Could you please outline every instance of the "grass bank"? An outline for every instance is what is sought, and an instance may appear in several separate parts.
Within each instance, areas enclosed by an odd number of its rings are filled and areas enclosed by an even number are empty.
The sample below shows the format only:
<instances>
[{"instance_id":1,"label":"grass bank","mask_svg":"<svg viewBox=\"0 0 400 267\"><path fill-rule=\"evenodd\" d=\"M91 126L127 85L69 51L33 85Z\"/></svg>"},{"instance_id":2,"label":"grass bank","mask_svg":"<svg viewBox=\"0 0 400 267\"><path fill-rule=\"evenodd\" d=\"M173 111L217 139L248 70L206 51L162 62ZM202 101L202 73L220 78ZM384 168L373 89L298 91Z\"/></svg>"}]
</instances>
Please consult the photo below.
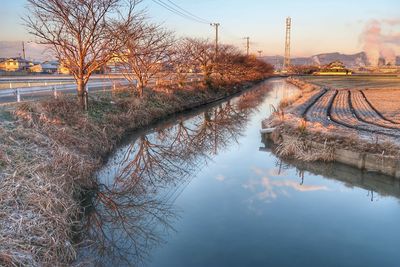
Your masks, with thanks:
<instances>
[{"instance_id":1,"label":"grass bank","mask_svg":"<svg viewBox=\"0 0 400 267\"><path fill-rule=\"evenodd\" d=\"M234 94L250 86L256 82L244 82L239 84L222 86L217 89L191 88L161 92L147 91L142 99L136 98L127 90L108 95L100 94L91 96L89 112L82 112L74 96L62 96L57 99L52 99L15 105L12 110L0 112L0 266L65 266L76 258L76 247L72 240L79 233L82 210L80 203L82 191L93 186L92 181L93 174L99 169L107 156L128 133L173 114L200 106Z\"/></svg>"}]
</instances>

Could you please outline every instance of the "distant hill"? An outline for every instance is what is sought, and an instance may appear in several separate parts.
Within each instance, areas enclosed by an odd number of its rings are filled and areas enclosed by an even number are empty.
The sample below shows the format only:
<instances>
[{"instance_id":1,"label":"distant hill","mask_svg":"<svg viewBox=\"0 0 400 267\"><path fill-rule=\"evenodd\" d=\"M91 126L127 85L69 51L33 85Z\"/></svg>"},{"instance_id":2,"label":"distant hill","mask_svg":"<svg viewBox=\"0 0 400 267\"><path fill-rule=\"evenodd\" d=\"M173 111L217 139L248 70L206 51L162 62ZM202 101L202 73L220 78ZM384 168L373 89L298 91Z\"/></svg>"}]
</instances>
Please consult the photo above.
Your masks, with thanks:
<instances>
[{"instance_id":1,"label":"distant hill","mask_svg":"<svg viewBox=\"0 0 400 267\"><path fill-rule=\"evenodd\" d=\"M338 60L344 63L345 66L349 68L353 68L367 66L369 65L368 59L365 53L363 52L358 53L349 55L336 52L332 53L326 53L322 54L314 55L310 57L300 57L291 59L291 63L294 65L315 65L319 66L329 64L330 62ZM262 58L267 62L274 65L277 68L282 68L284 60L283 56L267 56ZM400 55L396 59L396 64L400 66Z\"/></svg>"}]
</instances>

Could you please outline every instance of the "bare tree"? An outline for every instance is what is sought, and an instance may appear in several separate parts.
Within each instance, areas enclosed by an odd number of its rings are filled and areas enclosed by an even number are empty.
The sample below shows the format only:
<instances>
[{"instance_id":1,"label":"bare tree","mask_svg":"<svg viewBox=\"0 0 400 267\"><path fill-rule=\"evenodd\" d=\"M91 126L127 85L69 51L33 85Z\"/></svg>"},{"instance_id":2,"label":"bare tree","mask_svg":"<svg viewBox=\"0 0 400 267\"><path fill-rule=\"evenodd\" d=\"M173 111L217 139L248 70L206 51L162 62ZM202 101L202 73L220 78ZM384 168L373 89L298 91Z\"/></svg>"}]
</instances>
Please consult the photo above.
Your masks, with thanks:
<instances>
[{"instance_id":1,"label":"bare tree","mask_svg":"<svg viewBox=\"0 0 400 267\"><path fill-rule=\"evenodd\" d=\"M121 46L126 42L129 36L125 35L126 39L117 38L135 18L134 9L140 0L67 0L28 0L27 8L30 12L30 16L24 19L26 26L33 35L37 38L39 43L49 45L54 51L59 60L70 72L75 78L77 85L77 92L79 101L83 106L86 85L94 72L104 66Z\"/></svg>"},{"instance_id":2,"label":"bare tree","mask_svg":"<svg viewBox=\"0 0 400 267\"><path fill-rule=\"evenodd\" d=\"M128 40L123 48L120 50L120 54L125 67L124 74L125 77L132 82L137 81L137 90L139 96L142 97L144 88L145 88L150 80L158 75L169 73L165 70L169 67L173 50L172 48L175 41L174 34L158 25L152 24L142 24L142 28L138 28L137 25L131 25L130 29L121 37ZM130 36L134 36L137 38L128 38Z\"/></svg>"},{"instance_id":3,"label":"bare tree","mask_svg":"<svg viewBox=\"0 0 400 267\"><path fill-rule=\"evenodd\" d=\"M227 81L233 83L231 82L236 82L243 78L240 74L239 76L241 66L243 65L238 64L238 58L243 56L241 52L235 47L231 45L220 45L219 49L218 58L214 68L214 72L221 82Z\"/></svg>"},{"instance_id":4,"label":"bare tree","mask_svg":"<svg viewBox=\"0 0 400 267\"><path fill-rule=\"evenodd\" d=\"M175 79L177 82L179 87L183 87L188 79L189 73L194 72L196 68L196 66L195 62L191 56L190 50L188 45L187 44L186 40L185 40L178 42L174 47L174 51L172 60L174 75L175 73Z\"/></svg>"},{"instance_id":5,"label":"bare tree","mask_svg":"<svg viewBox=\"0 0 400 267\"><path fill-rule=\"evenodd\" d=\"M197 67L199 67L202 73L204 82L206 85L210 87L212 83L212 76L214 69L214 65L215 49L213 44L205 39L186 38L184 41L184 48Z\"/></svg>"}]
</instances>

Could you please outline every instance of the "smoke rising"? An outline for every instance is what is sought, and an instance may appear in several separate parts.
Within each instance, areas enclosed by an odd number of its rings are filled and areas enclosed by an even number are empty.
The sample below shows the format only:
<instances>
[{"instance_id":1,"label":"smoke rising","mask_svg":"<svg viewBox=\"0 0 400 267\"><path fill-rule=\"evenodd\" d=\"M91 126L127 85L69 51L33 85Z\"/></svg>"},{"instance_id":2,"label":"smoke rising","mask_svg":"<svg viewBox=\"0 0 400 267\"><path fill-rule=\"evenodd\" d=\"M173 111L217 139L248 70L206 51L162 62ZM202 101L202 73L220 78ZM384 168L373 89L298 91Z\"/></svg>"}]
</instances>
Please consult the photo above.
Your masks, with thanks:
<instances>
[{"instance_id":1,"label":"smoke rising","mask_svg":"<svg viewBox=\"0 0 400 267\"><path fill-rule=\"evenodd\" d=\"M386 19L384 20L372 20L368 22L365 26L364 30L360 37L364 50L367 55L370 65L374 66L378 66L381 57L384 59L386 64L395 65L396 55L396 51L398 51L400 47L400 32L395 32L394 28L400 25L400 19Z\"/></svg>"}]
</instances>

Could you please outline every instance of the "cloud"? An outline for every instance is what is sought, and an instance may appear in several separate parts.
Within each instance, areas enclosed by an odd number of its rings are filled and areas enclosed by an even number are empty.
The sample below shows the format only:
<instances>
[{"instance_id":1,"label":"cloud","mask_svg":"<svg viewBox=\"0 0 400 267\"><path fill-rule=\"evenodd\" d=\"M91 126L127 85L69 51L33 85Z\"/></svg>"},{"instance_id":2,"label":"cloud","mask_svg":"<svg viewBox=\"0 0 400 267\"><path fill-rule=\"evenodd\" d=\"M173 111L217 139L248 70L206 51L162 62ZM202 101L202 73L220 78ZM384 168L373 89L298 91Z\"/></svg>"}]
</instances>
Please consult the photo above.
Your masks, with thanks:
<instances>
[{"instance_id":1,"label":"cloud","mask_svg":"<svg viewBox=\"0 0 400 267\"><path fill-rule=\"evenodd\" d=\"M380 58L384 58L387 63L395 64L396 54L396 50L398 50L400 45L400 32L396 31L398 25L400 25L400 19L386 19L384 20L371 20L366 23L364 30L360 36L360 40L367 55L369 61L372 66L377 66Z\"/></svg>"},{"instance_id":2,"label":"cloud","mask_svg":"<svg viewBox=\"0 0 400 267\"><path fill-rule=\"evenodd\" d=\"M276 199L280 193L281 194L289 197L289 193L287 189L291 189L300 192L324 191L328 191L328 187L321 185L302 185L297 182L293 180L276 180L265 176L258 180L253 180L255 179L250 180L245 184L243 186L244 188L256 193L256 198L264 201Z\"/></svg>"},{"instance_id":3,"label":"cloud","mask_svg":"<svg viewBox=\"0 0 400 267\"><path fill-rule=\"evenodd\" d=\"M217 180L221 182L225 181L226 180L225 176L221 175L217 175L216 177L216 181Z\"/></svg>"}]
</instances>

